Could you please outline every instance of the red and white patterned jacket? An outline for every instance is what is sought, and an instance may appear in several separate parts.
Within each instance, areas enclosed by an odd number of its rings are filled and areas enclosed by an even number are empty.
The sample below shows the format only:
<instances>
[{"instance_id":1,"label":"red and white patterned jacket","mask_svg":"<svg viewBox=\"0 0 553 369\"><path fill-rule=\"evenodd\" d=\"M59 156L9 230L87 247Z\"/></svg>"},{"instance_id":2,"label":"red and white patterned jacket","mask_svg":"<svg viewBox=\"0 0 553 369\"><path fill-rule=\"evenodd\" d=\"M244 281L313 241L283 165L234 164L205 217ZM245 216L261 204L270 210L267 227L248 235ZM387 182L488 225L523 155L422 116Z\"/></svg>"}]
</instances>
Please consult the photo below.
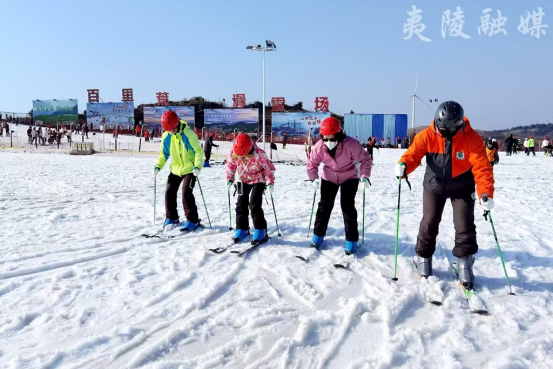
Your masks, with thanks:
<instances>
[{"instance_id":1,"label":"red and white patterned jacket","mask_svg":"<svg viewBox=\"0 0 553 369\"><path fill-rule=\"evenodd\" d=\"M239 180L244 183L252 185L256 183L264 183L268 185L274 185L275 177L274 175L275 167L269 159L264 151L256 146L254 146L254 152L252 156L247 155L242 157L235 156L232 149L228 155L227 162L227 180L231 181L235 181L235 174L238 173Z\"/></svg>"}]
</instances>

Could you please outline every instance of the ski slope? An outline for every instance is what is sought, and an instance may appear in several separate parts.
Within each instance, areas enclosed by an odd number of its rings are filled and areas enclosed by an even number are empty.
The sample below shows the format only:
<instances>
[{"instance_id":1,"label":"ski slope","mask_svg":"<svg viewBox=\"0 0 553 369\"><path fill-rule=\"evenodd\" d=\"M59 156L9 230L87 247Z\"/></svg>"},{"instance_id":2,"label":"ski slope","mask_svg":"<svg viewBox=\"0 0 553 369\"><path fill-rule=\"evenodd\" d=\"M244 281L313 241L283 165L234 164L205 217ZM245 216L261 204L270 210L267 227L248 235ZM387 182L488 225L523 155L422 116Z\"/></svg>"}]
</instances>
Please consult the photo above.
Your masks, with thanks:
<instances>
[{"instance_id":1,"label":"ski slope","mask_svg":"<svg viewBox=\"0 0 553 369\"><path fill-rule=\"evenodd\" d=\"M553 201L551 195L553 158L504 155L496 168L495 225L516 297L509 295L491 229L477 210L478 252L475 265L476 289L489 311L489 316L473 315L449 268L454 237L451 206L446 205L434 260L434 271L446 296L441 307L425 303L412 262L422 207L423 166L410 177L413 191L403 186L397 283L390 280L393 273L397 187L392 166L404 150L382 149L375 154L371 188L366 193L365 245L348 271L332 267L342 251L344 232L340 207L333 209L327 241L320 255L309 255L307 232L313 195L304 167L277 164L274 199L282 238L277 236L272 206L264 204L272 240L241 258L227 252L217 256L206 249L229 243L228 201L222 164L202 171L200 179L213 228L171 239L146 239L139 235L158 231L164 220L163 198L168 166L158 175L155 225L153 201L155 154L108 153L85 156L50 154L58 149L7 149L3 137L0 161L0 368L398 368L553 368ZM278 154L301 157L304 147L291 147L284 153L279 146ZM208 224L199 191L195 191L201 219ZM357 194L357 209L361 212L362 192ZM307 263L294 257L299 254L311 257ZM153 142L150 151L158 150Z\"/></svg>"}]
</instances>

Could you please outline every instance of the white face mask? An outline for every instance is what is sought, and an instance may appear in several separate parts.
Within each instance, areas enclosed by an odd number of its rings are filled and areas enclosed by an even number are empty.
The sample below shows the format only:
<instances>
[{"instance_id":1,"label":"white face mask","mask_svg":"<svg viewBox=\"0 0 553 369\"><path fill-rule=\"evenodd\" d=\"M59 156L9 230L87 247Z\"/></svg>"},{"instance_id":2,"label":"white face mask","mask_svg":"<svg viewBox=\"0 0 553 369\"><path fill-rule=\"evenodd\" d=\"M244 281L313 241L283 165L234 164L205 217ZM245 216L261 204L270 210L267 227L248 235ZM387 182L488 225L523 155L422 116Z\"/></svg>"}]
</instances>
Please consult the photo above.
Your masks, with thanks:
<instances>
[{"instance_id":1,"label":"white face mask","mask_svg":"<svg viewBox=\"0 0 553 369\"><path fill-rule=\"evenodd\" d=\"M333 149L337 146L338 142L336 141L327 141L323 143L329 148L327 149L331 150Z\"/></svg>"}]
</instances>

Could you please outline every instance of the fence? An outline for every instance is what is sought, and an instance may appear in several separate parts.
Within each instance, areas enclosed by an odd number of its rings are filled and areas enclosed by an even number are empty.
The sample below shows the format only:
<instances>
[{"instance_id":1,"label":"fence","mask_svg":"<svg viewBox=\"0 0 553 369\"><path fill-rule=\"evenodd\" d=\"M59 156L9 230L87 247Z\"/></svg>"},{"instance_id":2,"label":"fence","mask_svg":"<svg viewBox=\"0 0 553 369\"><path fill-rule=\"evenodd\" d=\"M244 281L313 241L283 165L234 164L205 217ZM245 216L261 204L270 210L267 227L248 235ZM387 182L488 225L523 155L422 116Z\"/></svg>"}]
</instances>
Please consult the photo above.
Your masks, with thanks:
<instances>
[{"instance_id":1,"label":"fence","mask_svg":"<svg viewBox=\"0 0 553 369\"><path fill-rule=\"evenodd\" d=\"M84 143L80 142L82 143L73 143L73 146L71 151L70 152L71 155L90 155L95 153L94 148L94 144L92 143L86 142L88 143Z\"/></svg>"}]
</instances>

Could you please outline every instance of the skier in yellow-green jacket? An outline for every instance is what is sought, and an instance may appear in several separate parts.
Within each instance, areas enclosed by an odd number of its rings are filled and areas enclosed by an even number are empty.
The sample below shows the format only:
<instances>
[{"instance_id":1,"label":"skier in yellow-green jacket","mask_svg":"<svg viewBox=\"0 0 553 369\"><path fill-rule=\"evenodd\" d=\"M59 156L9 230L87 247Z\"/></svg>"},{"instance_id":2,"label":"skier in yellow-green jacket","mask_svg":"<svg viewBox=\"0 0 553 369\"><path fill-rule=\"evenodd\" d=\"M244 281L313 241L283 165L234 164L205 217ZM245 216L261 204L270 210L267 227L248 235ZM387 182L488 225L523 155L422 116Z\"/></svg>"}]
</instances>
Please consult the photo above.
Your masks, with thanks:
<instances>
[{"instance_id":1,"label":"skier in yellow-green jacket","mask_svg":"<svg viewBox=\"0 0 553 369\"><path fill-rule=\"evenodd\" d=\"M200 223L195 199L193 192L197 177L203 167L204 155L197 136L194 131L190 129L185 121L181 121L175 111L169 110L161 116L161 125L164 131L159 157L155 165L154 170L156 175L164 166L169 157L172 158L165 196L166 219L163 227L171 225L175 226L180 223L177 207L177 194L179 187L183 182L182 193L183 207L187 221L183 225L184 230L193 231L200 227Z\"/></svg>"},{"instance_id":2,"label":"skier in yellow-green jacket","mask_svg":"<svg viewBox=\"0 0 553 369\"><path fill-rule=\"evenodd\" d=\"M526 153L528 157L531 154L529 153L533 153L534 156L536 156L535 151L535 142L533 136L530 136L530 138L528 141L528 149Z\"/></svg>"}]
</instances>

